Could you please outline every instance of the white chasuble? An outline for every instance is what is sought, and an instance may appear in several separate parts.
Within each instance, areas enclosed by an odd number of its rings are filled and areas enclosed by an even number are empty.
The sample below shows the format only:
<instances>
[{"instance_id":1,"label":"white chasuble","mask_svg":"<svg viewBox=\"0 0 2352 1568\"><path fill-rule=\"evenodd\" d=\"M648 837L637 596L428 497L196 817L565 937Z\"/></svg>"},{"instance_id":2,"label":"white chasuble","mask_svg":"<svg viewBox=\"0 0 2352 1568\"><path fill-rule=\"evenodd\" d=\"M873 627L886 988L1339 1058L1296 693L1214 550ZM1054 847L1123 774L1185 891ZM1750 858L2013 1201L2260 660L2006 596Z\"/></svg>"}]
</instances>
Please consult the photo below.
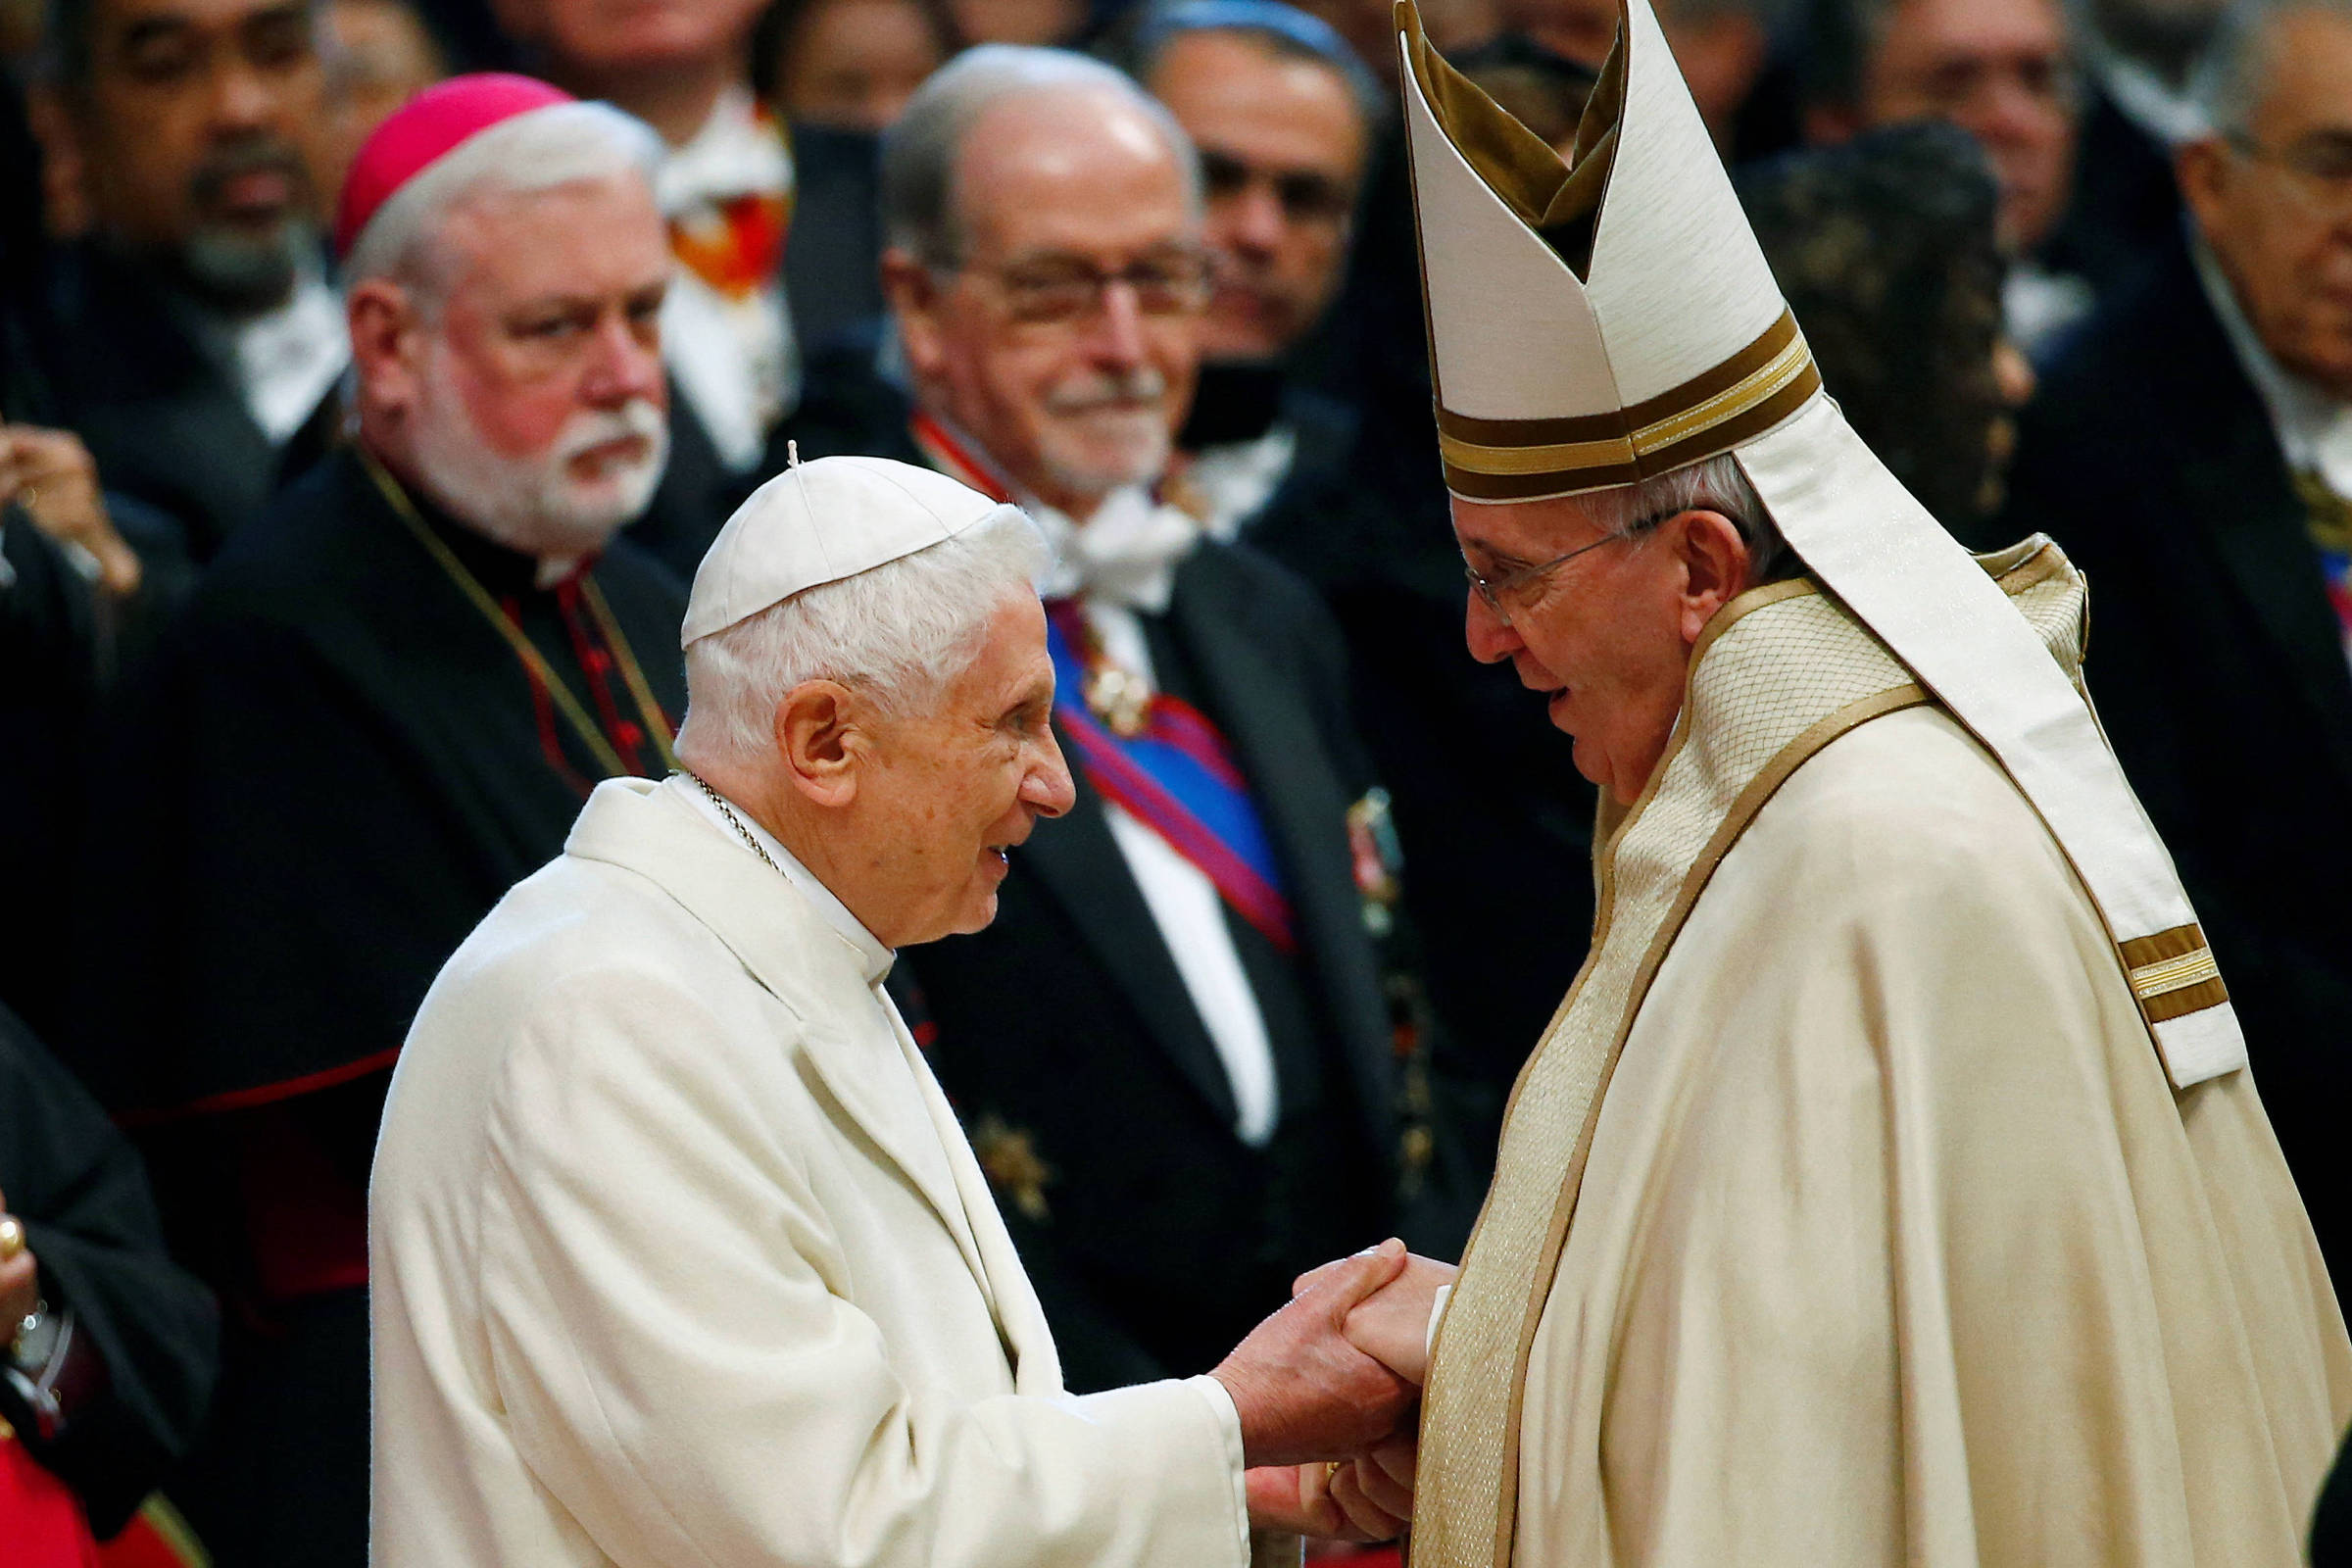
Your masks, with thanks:
<instances>
[{"instance_id":1,"label":"white chasuble","mask_svg":"<svg viewBox=\"0 0 2352 1568\"><path fill-rule=\"evenodd\" d=\"M1998 765L1834 599L1786 583L1728 606L1694 652L1683 716L1655 778L1605 839L1593 954L1516 1087L1494 1184L1440 1327L1426 1399L1414 1559L1421 1568L1929 1564L2291 1564L2352 1401L2352 1349L2309 1228L2246 1070L2174 1092L2109 932L2046 829ZM2046 543L1986 563L2070 674L2081 662L2082 582Z\"/></svg>"}]
</instances>

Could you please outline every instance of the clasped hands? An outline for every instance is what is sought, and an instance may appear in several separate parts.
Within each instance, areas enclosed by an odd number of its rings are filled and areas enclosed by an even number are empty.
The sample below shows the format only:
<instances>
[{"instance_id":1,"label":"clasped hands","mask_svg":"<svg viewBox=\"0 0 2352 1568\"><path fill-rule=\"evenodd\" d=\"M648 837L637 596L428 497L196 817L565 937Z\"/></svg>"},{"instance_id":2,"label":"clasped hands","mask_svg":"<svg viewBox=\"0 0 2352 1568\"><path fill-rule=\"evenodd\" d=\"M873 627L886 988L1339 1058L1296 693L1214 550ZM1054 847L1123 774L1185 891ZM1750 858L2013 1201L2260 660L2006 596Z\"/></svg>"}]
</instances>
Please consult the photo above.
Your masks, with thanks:
<instances>
[{"instance_id":1,"label":"clasped hands","mask_svg":"<svg viewBox=\"0 0 2352 1568\"><path fill-rule=\"evenodd\" d=\"M1252 1527L1345 1540L1379 1541L1400 1534L1411 1513L1418 1395L1425 1373L1427 1334L1436 1292L1454 1276L1452 1266L1413 1255L1395 1240L1300 1276L1291 1302L1264 1320L1212 1373L1232 1396L1243 1433Z\"/></svg>"}]
</instances>

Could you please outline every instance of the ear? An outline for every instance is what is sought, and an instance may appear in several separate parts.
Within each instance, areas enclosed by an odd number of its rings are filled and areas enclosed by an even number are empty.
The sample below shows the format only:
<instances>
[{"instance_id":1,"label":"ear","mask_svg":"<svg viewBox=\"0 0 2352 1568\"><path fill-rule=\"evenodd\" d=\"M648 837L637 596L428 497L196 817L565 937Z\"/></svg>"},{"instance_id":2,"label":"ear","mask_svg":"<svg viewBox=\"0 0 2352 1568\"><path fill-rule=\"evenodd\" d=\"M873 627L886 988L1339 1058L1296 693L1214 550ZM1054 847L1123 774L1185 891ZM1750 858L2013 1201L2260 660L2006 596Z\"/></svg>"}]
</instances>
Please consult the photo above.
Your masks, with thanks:
<instances>
[{"instance_id":1,"label":"ear","mask_svg":"<svg viewBox=\"0 0 2352 1568\"><path fill-rule=\"evenodd\" d=\"M881 281L886 300L896 320L909 365L919 378L936 375L947 358L939 308L943 287L935 273L905 249L894 246L883 253L880 266Z\"/></svg>"},{"instance_id":2,"label":"ear","mask_svg":"<svg viewBox=\"0 0 2352 1568\"><path fill-rule=\"evenodd\" d=\"M360 282L351 290L346 307L352 358L363 403L389 412L404 411L415 403L422 381L417 314L409 291L386 279L373 278Z\"/></svg>"},{"instance_id":3,"label":"ear","mask_svg":"<svg viewBox=\"0 0 2352 1568\"><path fill-rule=\"evenodd\" d=\"M2175 176L2183 200L2201 232L2210 238L2221 220L2221 209L2227 195L2230 170L2226 147L2219 137L2207 136L2184 143L2177 149L2174 159Z\"/></svg>"},{"instance_id":4,"label":"ear","mask_svg":"<svg viewBox=\"0 0 2352 1568\"><path fill-rule=\"evenodd\" d=\"M777 753L794 787L811 804L830 809L846 808L856 801L860 769L871 760L870 716L857 695L836 681L807 681L789 691L774 711L772 732Z\"/></svg>"},{"instance_id":5,"label":"ear","mask_svg":"<svg viewBox=\"0 0 2352 1568\"><path fill-rule=\"evenodd\" d=\"M1694 645L1709 620L1719 610L1749 587L1753 555L1735 522L1721 514L1709 511L1690 511L1679 514L1662 525L1683 568L1683 583L1678 596L1679 629L1686 646Z\"/></svg>"}]
</instances>

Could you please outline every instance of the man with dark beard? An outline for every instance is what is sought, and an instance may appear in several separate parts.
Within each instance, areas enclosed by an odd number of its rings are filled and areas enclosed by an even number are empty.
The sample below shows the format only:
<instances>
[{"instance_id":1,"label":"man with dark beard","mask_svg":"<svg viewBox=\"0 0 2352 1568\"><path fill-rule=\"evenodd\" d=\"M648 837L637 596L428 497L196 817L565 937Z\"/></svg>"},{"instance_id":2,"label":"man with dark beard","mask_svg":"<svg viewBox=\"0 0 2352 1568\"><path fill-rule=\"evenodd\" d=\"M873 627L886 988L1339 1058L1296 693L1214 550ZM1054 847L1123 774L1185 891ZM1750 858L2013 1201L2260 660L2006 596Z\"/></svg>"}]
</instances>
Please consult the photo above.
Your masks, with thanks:
<instances>
[{"instance_id":1,"label":"man with dark beard","mask_svg":"<svg viewBox=\"0 0 2352 1568\"><path fill-rule=\"evenodd\" d=\"M388 1071L433 973L508 885L559 852L582 801L603 777L662 774L684 692L675 635L685 603L671 576L615 533L643 509L664 466L665 400L658 320L672 263L649 180L660 145L640 122L522 77L469 75L429 90L380 126L354 164L336 231L347 276L358 436L231 541L162 646L100 760L88 886L107 891L81 946L82 1068L120 1117L146 1130L172 1239L228 1302L224 1375L213 1430L182 1491L190 1518L223 1563L362 1563L368 1506L367 1174Z\"/></svg>"},{"instance_id":2,"label":"man with dark beard","mask_svg":"<svg viewBox=\"0 0 2352 1568\"><path fill-rule=\"evenodd\" d=\"M311 0L53 0L47 86L57 112L44 118L81 176L94 227L86 242L62 254L50 280L49 309L31 323L55 407L48 421L74 429L91 450L106 487L155 504L178 521L182 537L142 543L154 591L170 597L292 475L318 455L334 421L332 390L347 359L341 313L325 273L315 174L327 116Z\"/></svg>"}]
</instances>

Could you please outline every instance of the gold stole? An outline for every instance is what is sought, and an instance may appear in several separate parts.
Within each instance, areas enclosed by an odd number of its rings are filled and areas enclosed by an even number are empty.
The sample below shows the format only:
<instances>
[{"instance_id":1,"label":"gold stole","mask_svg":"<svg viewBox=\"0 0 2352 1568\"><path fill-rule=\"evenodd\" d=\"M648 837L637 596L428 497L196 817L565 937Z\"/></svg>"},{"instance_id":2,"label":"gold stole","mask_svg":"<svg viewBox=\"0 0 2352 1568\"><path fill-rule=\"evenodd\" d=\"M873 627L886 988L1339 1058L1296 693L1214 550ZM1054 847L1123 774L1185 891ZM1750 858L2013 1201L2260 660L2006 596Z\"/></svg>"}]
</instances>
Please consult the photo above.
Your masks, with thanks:
<instances>
[{"instance_id":1,"label":"gold stole","mask_svg":"<svg viewBox=\"0 0 2352 1568\"><path fill-rule=\"evenodd\" d=\"M1786 777L1830 741L1871 718L1931 701L1907 669L1834 599L1802 579L1754 589L1720 612L1693 649L1683 709L1665 755L1641 797L1615 820L1604 803L1594 935L1588 959L1517 1080L1506 1115L1495 1173L1438 1333L1424 1399L1412 1552L1417 1568L1508 1568L1515 1539L1519 1417L1532 1345L1553 1283L1606 1085L1650 982L1720 859ZM2083 618L2082 583L2054 546L2039 538L1982 562L2073 675L2081 662Z\"/></svg>"}]
</instances>

